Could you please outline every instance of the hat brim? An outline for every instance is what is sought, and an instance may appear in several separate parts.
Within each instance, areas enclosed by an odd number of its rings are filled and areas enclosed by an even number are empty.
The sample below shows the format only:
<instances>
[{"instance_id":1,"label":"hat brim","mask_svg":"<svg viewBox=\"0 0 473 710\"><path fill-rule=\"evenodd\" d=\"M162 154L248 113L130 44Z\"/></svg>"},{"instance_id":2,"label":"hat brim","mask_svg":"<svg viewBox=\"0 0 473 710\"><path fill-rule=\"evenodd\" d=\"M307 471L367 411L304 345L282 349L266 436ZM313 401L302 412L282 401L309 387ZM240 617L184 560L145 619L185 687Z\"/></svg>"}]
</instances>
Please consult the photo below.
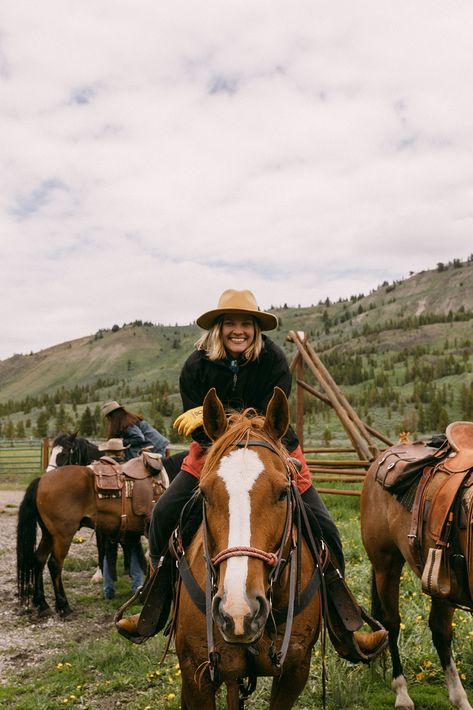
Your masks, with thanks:
<instances>
[{"instance_id":1,"label":"hat brim","mask_svg":"<svg viewBox=\"0 0 473 710\"><path fill-rule=\"evenodd\" d=\"M114 402L116 403L109 403L107 407L107 405L103 405L101 409L102 414L103 416L107 416L111 413L118 410L119 409L123 409L122 405L118 404L120 403Z\"/></svg>"},{"instance_id":2,"label":"hat brim","mask_svg":"<svg viewBox=\"0 0 473 710\"><path fill-rule=\"evenodd\" d=\"M111 448L104 446L98 446L99 451L113 451L118 452L123 451L131 447L128 445L121 448Z\"/></svg>"},{"instance_id":3,"label":"hat brim","mask_svg":"<svg viewBox=\"0 0 473 710\"><path fill-rule=\"evenodd\" d=\"M278 324L278 318L272 314L262 311L255 311L247 309L229 308L220 308L209 311L201 315L196 321L197 325L203 329L208 330L213 326L220 316L232 313L236 313L252 317L257 320L262 330L267 331L277 328Z\"/></svg>"}]
</instances>

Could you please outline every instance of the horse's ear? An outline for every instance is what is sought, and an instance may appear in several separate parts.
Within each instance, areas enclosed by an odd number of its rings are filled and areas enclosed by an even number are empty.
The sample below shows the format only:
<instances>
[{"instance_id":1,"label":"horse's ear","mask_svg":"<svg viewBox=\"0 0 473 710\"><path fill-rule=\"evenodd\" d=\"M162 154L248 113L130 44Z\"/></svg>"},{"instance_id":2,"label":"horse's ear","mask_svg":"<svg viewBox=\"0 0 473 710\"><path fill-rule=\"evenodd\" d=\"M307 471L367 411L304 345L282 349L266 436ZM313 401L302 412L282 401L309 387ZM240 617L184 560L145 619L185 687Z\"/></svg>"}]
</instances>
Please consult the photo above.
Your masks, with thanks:
<instances>
[{"instance_id":1,"label":"horse's ear","mask_svg":"<svg viewBox=\"0 0 473 710\"><path fill-rule=\"evenodd\" d=\"M220 437L227 429L228 424L224 408L216 393L216 388L211 388L206 395L203 404L203 424L206 434L214 441Z\"/></svg>"},{"instance_id":2,"label":"horse's ear","mask_svg":"<svg viewBox=\"0 0 473 710\"><path fill-rule=\"evenodd\" d=\"M267 408L264 428L269 435L274 439L279 440L286 432L289 425L289 411L288 402L285 394L281 388L275 386L273 394Z\"/></svg>"}]
</instances>

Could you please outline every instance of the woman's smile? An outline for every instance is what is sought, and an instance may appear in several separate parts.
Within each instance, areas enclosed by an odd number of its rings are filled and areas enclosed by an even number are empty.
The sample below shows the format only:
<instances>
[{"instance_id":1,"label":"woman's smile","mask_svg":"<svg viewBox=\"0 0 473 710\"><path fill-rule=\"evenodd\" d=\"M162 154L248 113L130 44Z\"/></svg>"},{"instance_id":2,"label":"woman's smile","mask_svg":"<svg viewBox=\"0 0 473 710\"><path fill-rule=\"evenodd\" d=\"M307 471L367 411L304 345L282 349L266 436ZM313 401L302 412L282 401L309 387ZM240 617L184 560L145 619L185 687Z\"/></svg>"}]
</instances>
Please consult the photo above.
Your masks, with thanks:
<instances>
[{"instance_id":1,"label":"woman's smile","mask_svg":"<svg viewBox=\"0 0 473 710\"><path fill-rule=\"evenodd\" d=\"M226 350L232 355L236 357L244 352L250 347L254 340L255 334L254 324L252 318L243 318L231 315L225 317L223 321L222 332L223 343Z\"/></svg>"}]
</instances>

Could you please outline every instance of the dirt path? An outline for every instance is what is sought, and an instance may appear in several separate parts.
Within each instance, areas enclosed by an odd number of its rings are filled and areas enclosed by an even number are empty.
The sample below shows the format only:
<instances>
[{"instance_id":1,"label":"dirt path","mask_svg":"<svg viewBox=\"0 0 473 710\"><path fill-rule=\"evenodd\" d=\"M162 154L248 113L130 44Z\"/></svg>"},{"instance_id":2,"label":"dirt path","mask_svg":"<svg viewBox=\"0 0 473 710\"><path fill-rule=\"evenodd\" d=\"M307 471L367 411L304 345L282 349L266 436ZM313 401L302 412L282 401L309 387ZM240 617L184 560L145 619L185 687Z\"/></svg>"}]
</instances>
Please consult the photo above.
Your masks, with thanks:
<instances>
[{"instance_id":1,"label":"dirt path","mask_svg":"<svg viewBox=\"0 0 473 710\"><path fill-rule=\"evenodd\" d=\"M100 604L87 606L87 623L84 625L84 614L80 615L80 604L76 602L77 591L89 587L91 592L101 599L102 593L101 584L94 584L90 581L97 555L94 537L89 529L83 529L77 533L84 542L71 545L69 557L82 559L83 564L77 564L79 571L67 571L64 576L64 584L72 608L78 611L64 622L54 613L46 619L39 619L34 612L24 613L19 608L16 590L16 533L18 510L25 491L9 490L0 490L0 598L3 602L0 606L0 683L6 685L11 674L27 665L31 667L49 655L56 653L65 642L84 639L84 635L99 636L104 627L110 628L114 609L110 608L110 613L106 614ZM54 598L47 571L44 576L46 596L50 604L54 607Z\"/></svg>"}]
</instances>

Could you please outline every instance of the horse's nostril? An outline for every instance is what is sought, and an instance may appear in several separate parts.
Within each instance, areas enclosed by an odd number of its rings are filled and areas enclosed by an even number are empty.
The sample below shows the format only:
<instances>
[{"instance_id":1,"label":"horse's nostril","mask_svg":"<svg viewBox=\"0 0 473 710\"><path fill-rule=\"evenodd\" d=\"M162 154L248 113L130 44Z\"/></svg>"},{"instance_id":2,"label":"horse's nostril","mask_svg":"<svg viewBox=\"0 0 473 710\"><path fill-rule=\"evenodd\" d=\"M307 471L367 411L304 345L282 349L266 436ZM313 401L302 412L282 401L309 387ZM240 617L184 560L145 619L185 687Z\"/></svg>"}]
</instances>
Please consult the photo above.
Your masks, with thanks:
<instances>
[{"instance_id":1,"label":"horse's nostril","mask_svg":"<svg viewBox=\"0 0 473 710\"><path fill-rule=\"evenodd\" d=\"M269 604L267 598L261 595L256 597L259 604L259 610L258 614L264 614L269 612Z\"/></svg>"},{"instance_id":2,"label":"horse's nostril","mask_svg":"<svg viewBox=\"0 0 473 710\"><path fill-rule=\"evenodd\" d=\"M212 602L212 611L214 618L222 613L220 607L222 599L221 595L216 594L213 599Z\"/></svg>"}]
</instances>

